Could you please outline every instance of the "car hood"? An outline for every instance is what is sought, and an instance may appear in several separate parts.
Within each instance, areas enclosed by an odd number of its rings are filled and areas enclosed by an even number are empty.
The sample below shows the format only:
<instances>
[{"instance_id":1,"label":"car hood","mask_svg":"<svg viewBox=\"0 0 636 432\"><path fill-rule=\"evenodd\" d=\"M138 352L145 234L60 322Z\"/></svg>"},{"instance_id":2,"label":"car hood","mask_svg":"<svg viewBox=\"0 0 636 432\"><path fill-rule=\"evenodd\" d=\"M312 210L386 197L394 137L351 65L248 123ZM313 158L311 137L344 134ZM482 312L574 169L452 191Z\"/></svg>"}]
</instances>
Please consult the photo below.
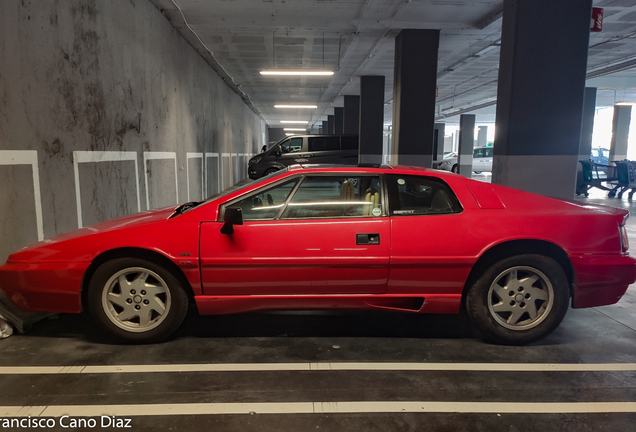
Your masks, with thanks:
<instances>
[{"instance_id":1,"label":"car hood","mask_svg":"<svg viewBox=\"0 0 636 432\"><path fill-rule=\"evenodd\" d=\"M159 208L120 217L62 234L38 242L27 246L16 252L18 254L44 246L50 246L58 243L76 239L123 228L137 227L168 219L175 212L175 205L169 207Z\"/></svg>"}]
</instances>

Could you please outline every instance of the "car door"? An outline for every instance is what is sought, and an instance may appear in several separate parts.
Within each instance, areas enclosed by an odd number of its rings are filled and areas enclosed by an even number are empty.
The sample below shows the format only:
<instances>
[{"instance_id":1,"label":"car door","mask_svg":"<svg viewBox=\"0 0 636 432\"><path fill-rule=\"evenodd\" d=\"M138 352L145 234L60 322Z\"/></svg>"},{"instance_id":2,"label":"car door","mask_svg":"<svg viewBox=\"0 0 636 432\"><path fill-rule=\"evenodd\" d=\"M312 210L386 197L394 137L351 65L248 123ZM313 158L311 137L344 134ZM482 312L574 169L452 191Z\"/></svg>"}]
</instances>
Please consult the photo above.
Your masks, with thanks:
<instances>
[{"instance_id":1,"label":"car door","mask_svg":"<svg viewBox=\"0 0 636 432\"><path fill-rule=\"evenodd\" d=\"M484 148L484 167L483 171L490 172L492 172L493 158L493 148L491 147L486 147L488 148Z\"/></svg>"},{"instance_id":2,"label":"car door","mask_svg":"<svg viewBox=\"0 0 636 432\"><path fill-rule=\"evenodd\" d=\"M302 163L309 163L309 157L306 151L305 141L303 137L293 137L280 144L280 153L277 157L277 161L283 165L287 166Z\"/></svg>"},{"instance_id":3,"label":"car door","mask_svg":"<svg viewBox=\"0 0 636 432\"><path fill-rule=\"evenodd\" d=\"M392 236L390 273L387 294L440 294L460 296L473 261L466 258L475 252L467 250L467 243L462 240L468 234L461 231L466 221L461 205L450 187L443 181L435 177L406 175L386 175L386 181L389 194Z\"/></svg>"},{"instance_id":4,"label":"car door","mask_svg":"<svg viewBox=\"0 0 636 432\"><path fill-rule=\"evenodd\" d=\"M316 175L308 176L299 175L262 188L243 197L222 204L220 215L228 206L243 208L244 224L235 227L234 234L220 234L221 222L202 222L200 254L203 295L279 295L322 294L361 294L384 293L387 285L390 244L390 223L382 197L379 176Z\"/></svg>"}]
</instances>

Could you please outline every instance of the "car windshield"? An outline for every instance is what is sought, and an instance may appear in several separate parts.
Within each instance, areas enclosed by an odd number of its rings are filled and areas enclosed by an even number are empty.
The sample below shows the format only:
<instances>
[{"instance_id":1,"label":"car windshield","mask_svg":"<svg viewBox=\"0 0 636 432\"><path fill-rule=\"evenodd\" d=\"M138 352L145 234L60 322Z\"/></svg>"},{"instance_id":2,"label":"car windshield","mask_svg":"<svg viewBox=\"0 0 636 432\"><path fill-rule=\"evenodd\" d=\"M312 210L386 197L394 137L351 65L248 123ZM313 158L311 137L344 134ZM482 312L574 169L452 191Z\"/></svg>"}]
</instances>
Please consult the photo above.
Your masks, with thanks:
<instances>
[{"instance_id":1,"label":"car windshield","mask_svg":"<svg viewBox=\"0 0 636 432\"><path fill-rule=\"evenodd\" d=\"M216 199L230 194L245 187L260 183L268 180L272 178L288 171L288 168L284 168L284 169L277 171L271 173L265 176L255 180L250 179L246 178L231 186L223 191L213 195L209 197L205 200L206 203L212 201Z\"/></svg>"},{"instance_id":2,"label":"car windshield","mask_svg":"<svg viewBox=\"0 0 636 432\"><path fill-rule=\"evenodd\" d=\"M457 153L456 152L452 152L447 154L442 158L447 159L457 157Z\"/></svg>"},{"instance_id":3,"label":"car windshield","mask_svg":"<svg viewBox=\"0 0 636 432\"><path fill-rule=\"evenodd\" d=\"M224 190L207 198L206 200L198 202L189 203L189 205L185 205L180 206L172 217L174 217L186 213L201 204L210 202L221 197L228 195L243 188L266 181L272 178L288 171L288 169L287 168L271 173L259 179L255 180L247 178L244 179Z\"/></svg>"}]
</instances>

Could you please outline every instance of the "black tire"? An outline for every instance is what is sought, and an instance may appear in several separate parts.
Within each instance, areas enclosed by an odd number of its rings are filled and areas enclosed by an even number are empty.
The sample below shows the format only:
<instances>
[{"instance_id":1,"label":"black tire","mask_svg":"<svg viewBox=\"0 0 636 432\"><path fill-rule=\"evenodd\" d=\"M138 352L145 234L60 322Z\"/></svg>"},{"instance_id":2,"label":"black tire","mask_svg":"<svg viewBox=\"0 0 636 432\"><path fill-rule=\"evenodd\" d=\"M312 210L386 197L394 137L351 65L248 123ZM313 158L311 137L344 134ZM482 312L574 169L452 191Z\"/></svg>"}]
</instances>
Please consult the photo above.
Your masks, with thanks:
<instances>
[{"instance_id":1,"label":"black tire","mask_svg":"<svg viewBox=\"0 0 636 432\"><path fill-rule=\"evenodd\" d=\"M474 171L475 174L481 174L481 171Z\"/></svg>"},{"instance_id":2,"label":"black tire","mask_svg":"<svg viewBox=\"0 0 636 432\"><path fill-rule=\"evenodd\" d=\"M466 311L473 324L483 333L486 339L496 343L508 345L524 345L543 339L556 329L563 319L569 307L569 286L567 278L561 266L553 259L542 255L526 254L506 258L492 265L482 275L469 289L466 298Z\"/></svg>"},{"instance_id":3,"label":"black tire","mask_svg":"<svg viewBox=\"0 0 636 432\"><path fill-rule=\"evenodd\" d=\"M275 168L269 168L271 169L266 170L263 175L264 176L266 176L279 170Z\"/></svg>"},{"instance_id":4,"label":"black tire","mask_svg":"<svg viewBox=\"0 0 636 432\"><path fill-rule=\"evenodd\" d=\"M162 340L171 335L182 323L188 311L188 297L179 279L162 266L147 260L136 258L118 258L102 264L95 272L89 283L87 299L90 314L100 330L122 342L133 343L150 343Z\"/></svg>"},{"instance_id":5,"label":"black tire","mask_svg":"<svg viewBox=\"0 0 636 432\"><path fill-rule=\"evenodd\" d=\"M456 164L454 165L453 166L451 170L453 173L457 173L459 172L458 165Z\"/></svg>"}]
</instances>

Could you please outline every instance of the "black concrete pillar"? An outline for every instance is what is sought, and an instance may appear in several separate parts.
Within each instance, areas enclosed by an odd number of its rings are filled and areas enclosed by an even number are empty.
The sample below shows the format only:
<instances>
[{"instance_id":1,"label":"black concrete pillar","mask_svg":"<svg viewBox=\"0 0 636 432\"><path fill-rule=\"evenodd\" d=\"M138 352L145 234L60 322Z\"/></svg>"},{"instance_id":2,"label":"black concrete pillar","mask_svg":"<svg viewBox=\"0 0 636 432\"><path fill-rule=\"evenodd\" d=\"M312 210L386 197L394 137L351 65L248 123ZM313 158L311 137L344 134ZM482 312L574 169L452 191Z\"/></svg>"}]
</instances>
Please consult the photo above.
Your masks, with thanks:
<instances>
[{"instance_id":1,"label":"black concrete pillar","mask_svg":"<svg viewBox=\"0 0 636 432\"><path fill-rule=\"evenodd\" d=\"M473 155L474 143L475 115L473 114L465 114L460 116L459 142L458 151L458 160L459 174L470 178L472 174Z\"/></svg>"},{"instance_id":2,"label":"black concrete pillar","mask_svg":"<svg viewBox=\"0 0 636 432\"><path fill-rule=\"evenodd\" d=\"M431 168L433 159L433 150L436 84L439 40L439 30L427 30L403 29L396 38L395 49L394 84L393 95L393 127L392 162Z\"/></svg>"},{"instance_id":3,"label":"black concrete pillar","mask_svg":"<svg viewBox=\"0 0 636 432\"><path fill-rule=\"evenodd\" d=\"M443 158L444 148L445 123L434 123L434 152L433 152L435 159L436 163L441 162ZM436 164L433 165L436 167Z\"/></svg>"},{"instance_id":4,"label":"black concrete pillar","mask_svg":"<svg viewBox=\"0 0 636 432\"><path fill-rule=\"evenodd\" d=\"M359 163L372 164L382 164L384 109L385 81L385 76L361 76L360 93L360 109L359 138L360 142L359 159Z\"/></svg>"},{"instance_id":5,"label":"black concrete pillar","mask_svg":"<svg viewBox=\"0 0 636 432\"><path fill-rule=\"evenodd\" d=\"M610 161L627 159L628 138L631 115L631 106L615 106L614 111L612 127L612 137L610 146L609 157Z\"/></svg>"},{"instance_id":6,"label":"black concrete pillar","mask_svg":"<svg viewBox=\"0 0 636 432\"><path fill-rule=\"evenodd\" d=\"M334 110L334 133L337 134L343 134L344 112L344 108L340 107L335 107Z\"/></svg>"},{"instance_id":7,"label":"black concrete pillar","mask_svg":"<svg viewBox=\"0 0 636 432\"><path fill-rule=\"evenodd\" d=\"M359 133L360 121L360 96L348 95L344 95L344 117L343 134L353 134L357 135Z\"/></svg>"},{"instance_id":8,"label":"black concrete pillar","mask_svg":"<svg viewBox=\"0 0 636 432\"><path fill-rule=\"evenodd\" d=\"M323 134L328 134L328 121L322 121L322 125L321 132Z\"/></svg>"},{"instance_id":9,"label":"black concrete pillar","mask_svg":"<svg viewBox=\"0 0 636 432\"><path fill-rule=\"evenodd\" d=\"M327 116L328 118L327 122L328 124L328 129L327 134L334 134L335 132L335 116L333 115L329 115Z\"/></svg>"},{"instance_id":10,"label":"black concrete pillar","mask_svg":"<svg viewBox=\"0 0 636 432\"><path fill-rule=\"evenodd\" d=\"M548 196L571 199L574 194L579 151L592 0L504 0L504 5L496 119L496 137L494 147L493 183L500 184Z\"/></svg>"}]
</instances>

